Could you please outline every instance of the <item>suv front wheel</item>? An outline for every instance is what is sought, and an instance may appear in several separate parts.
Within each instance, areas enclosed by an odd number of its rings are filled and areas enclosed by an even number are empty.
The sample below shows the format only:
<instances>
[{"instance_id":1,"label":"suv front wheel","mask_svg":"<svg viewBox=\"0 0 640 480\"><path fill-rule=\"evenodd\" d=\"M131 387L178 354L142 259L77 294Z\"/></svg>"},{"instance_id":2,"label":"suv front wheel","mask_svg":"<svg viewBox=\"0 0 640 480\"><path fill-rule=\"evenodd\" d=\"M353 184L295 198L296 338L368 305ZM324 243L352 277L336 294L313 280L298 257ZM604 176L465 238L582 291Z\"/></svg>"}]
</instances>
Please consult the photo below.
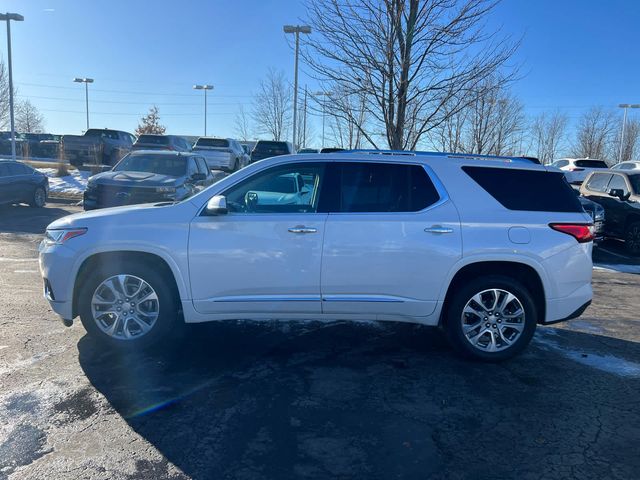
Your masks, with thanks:
<instances>
[{"instance_id":1,"label":"suv front wheel","mask_svg":"<svg viewBox=\"0 0 640 480\"><path fill-rule=\"evenodd\" d=\"M449 302L445 313L444 326L447 337L455 350L464 356L486 361L501 361L512 357L522 351L529 343L535 331L538 319L536 307L530 292L518 281L509 277L500 275L488 275L471 280L455 291Z\"/></svg>"},{"instance_id":2,"label":"suv front wheel","mask_svg":"<svg viewBox=\"0 0 640 480\"><path fill-rule=\"evenodd\" d=\"M78 307L81 320L88 333L99 341L112 347L127 350L134 350L147 348L167 339L170 333L177 334L181 327L178 315L178 307L169 283L162 274L142 263L131 262L126 265L102 265L90 273L78 292Z\"/></svg>"}]
</instances>

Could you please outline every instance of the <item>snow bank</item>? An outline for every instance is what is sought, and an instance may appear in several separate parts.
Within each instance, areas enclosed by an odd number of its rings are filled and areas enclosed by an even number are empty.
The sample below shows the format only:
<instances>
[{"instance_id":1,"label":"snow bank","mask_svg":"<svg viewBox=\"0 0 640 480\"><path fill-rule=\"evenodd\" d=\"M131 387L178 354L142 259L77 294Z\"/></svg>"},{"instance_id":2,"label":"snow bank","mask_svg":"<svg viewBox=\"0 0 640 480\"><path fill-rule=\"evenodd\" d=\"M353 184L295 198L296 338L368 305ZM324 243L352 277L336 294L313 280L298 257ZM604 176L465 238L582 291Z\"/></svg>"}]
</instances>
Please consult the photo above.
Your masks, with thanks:
<instances>
[{"instance_id":1,"label":"snow bank","mask_svg":"<svg viewBox=\"0 0 640 480\"><path fill-rule=\"evenodd\" d=\"M40 168L39 171L46 175L49 179L50 193L55 195L56 194L74 195L81 196L86 188L87 180L91 175L89 171L71 170L69 176L60 177L56 177L56 169L52 168Z\"/></svg>"}]
</instances>

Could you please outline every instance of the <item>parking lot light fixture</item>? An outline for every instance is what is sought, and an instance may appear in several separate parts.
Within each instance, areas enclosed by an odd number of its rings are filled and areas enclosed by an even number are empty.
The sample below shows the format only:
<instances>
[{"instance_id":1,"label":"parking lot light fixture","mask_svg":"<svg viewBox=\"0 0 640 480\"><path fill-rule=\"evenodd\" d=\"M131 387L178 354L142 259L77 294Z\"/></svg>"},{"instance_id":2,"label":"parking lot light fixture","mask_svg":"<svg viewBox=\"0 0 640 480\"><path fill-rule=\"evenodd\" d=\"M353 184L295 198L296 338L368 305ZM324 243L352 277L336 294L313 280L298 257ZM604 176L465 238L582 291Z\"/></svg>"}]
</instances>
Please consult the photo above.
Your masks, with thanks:
<instances>
[{"instance_id":1,"label":"parking lot light fixture","mask_svg":"<svg viewBox=\"0 0 640 480\"><path fill-rule=\"evenodd\" d=\"M292 143L295 149L296 147L297 119L297 106L298 84L298 68L299 46L299 37L300 33L307 34L311 34L311 27L307 25L283 25L283 31L288 34L295 34L295 49L294 72L294 89L293 112L293 141Z\"/></svg>"},{"instance_id":2,"label":"parking lot light fixture","mask_svg":"<svg viewBox=\"0 0 640 480\"><path fill-rule=\"evenodd\" d=\"M88 94L88 84L94 82L94 79L90 78L83 78L77 77L72 80L76 83L84 83L85 85L85 93L86 115L86 130L90 129L89 128L89 117Z\"/></svg>"},{"instance_id":3,"label":"parking lot light fixture","mask_svg":"<svg viewBox=\"0 0 640 480\"><path fill-rule=\"evenodd\" d=\"M8 61L9 92L11 141L12 160L16 161L15 127L13 90L12 67L11 37L10 30L10 21L24 21L24 17L22 15L15 13L6 13L4 14L0 14L0 20L6 21L7 37Z\"/></svg>"},{"instance_id":4,"label":"parking lot light fixture","mask_svg":"<svg viewBox=\"0 0 640 480\"><path fill-rule=\"evenodd\" d=\"M193 89L198 90L204 90L204 135L206 138L207 134L207 90L213 90L213 85L206 84L202 85L196 84L197 85L193 85Z\"/></svg>"},{"instance_id":5,"label":"parking lot light fixture","mask_svg":"<svg viewBox=\"0 0 640 480\"><path fill-rule=\"evenodd\" d=\"M623 121L621 133L619 153L618 160L619 164L622 160L623 145L625 133L626 126L627 110L629 108L640 108L640 104L619 104L618 107L623 109L624 111L623 117Z\"/></svg>"}]
</instances>

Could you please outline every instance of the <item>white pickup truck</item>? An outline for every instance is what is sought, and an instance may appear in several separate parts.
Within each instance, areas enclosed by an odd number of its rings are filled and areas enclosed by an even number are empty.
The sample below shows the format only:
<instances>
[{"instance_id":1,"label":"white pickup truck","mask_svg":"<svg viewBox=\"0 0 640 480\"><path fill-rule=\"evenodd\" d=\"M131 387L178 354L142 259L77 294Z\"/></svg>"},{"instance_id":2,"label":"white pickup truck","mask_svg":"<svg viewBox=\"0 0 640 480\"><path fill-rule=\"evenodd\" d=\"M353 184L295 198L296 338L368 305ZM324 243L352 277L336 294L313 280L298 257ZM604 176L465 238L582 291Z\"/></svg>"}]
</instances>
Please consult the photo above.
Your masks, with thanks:
<instances>
[{"instance_id":1,"label":"white pickup truck","mask_svg":"<svg viewBox=\"0 0 640 480\"><path fill-rule=\"evenodd\" d=\"M224 170L231 172L235 171L247 165L246 155L242 147L235 139L225 138L200 137L193 147L192 151L204 157L209 169Z\"/></svg>"}]
</instances>

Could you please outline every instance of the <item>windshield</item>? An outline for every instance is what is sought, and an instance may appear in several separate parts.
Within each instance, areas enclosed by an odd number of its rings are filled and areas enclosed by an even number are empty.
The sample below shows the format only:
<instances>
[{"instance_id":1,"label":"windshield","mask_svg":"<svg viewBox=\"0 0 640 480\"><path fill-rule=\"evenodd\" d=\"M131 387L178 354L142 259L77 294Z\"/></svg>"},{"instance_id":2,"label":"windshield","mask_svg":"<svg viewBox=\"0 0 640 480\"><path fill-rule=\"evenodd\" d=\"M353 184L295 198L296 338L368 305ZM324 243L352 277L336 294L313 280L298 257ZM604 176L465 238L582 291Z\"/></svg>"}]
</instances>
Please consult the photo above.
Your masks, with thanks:
<instances>
[{"instance_id":1,"label":"windshield","mask_svg":"<svg viewBox=\"0 0 640 480\"><path fill-rule=\"evenodd\" d=\"M230 143L226 139L204 138L199 138L195 146L196 147L207 147L228 148Z\"/></svg>"},{"instance_id":2,"label":"windshield","mask_svg":"<svg viewBox=\"0 0 640 480\"><path fill-rule=\"evenodd\" d=\"M177 177L186 175L187 157L176 155L152 155L147 154L141 155L135 155L130 155L124 158L114 167L113 171L125 171L146 172Z\"/></svg>"},{"instance_id":3,"label":"windshield","mask_svg":"<svg viewBox=\"0 0 640 480\"><path fill-rule=\"evenodd\" d=\"M155 135L141 135L138 139L136 143L142 144L167 145L169 142L169 138L165 136Z\"/></svg>"},{"instance_id":4,"label":"windshield","mask_svg":"<svg viewBox=\"0 0 640 480\"><path fill-rule=\"evenodd\" d=\"M640 173L636 174L628 175L628 177L632 187L633 193L637 195L640 194Z\"/></svg>"}]
</instances>

